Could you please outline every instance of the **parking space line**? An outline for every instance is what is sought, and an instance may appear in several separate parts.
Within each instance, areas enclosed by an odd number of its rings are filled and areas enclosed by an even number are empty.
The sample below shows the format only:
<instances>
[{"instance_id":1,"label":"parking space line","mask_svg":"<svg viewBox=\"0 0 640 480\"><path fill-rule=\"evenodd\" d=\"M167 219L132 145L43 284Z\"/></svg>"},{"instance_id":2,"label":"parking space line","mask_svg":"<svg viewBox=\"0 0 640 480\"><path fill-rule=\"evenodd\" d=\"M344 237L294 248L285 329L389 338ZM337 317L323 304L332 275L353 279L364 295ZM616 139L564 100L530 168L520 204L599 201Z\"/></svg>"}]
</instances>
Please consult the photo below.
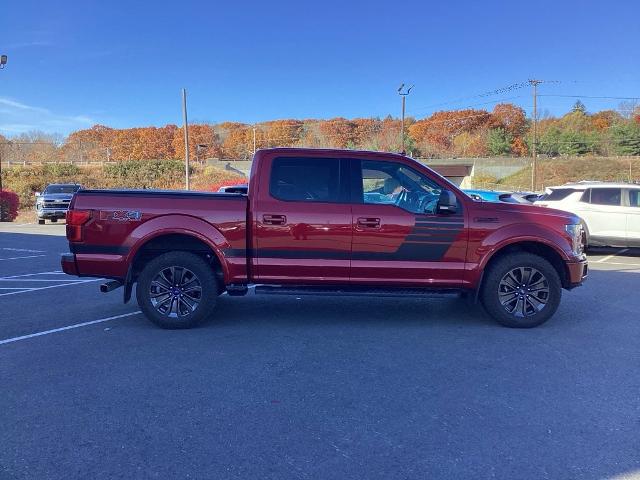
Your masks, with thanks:
<instances>
[{"instance_id":1,"label":"parking space line","mask_svg":"<svg viewBox=\"0 0 640 480\"><path fill-rule=\"evenodd\" d=\"M21 252L32 253L45 253L45 251L39 250L25 249L17 248L3 247L2 250L9 251Z\"/></svg>"},{"instance_id":2,"label":"parking space line","mask_svg":"<svg viewBox=\"0 0 640 480\"><path fill-rule=\"evenodd\" d=\"M86 280L81 279L75 280L77 279L38 279L16 278L0 278L0 281L13 282L74 282L78 283Z\"/></svg>"},{"instance_id":3,"label":"parking space line","mask_svg":"<svg viewBox=\"0 0 640 480\"><path fill-rule=\"evenodd\" d=\"M39 275L60 274L67 275L60 271L50 271L48 272L43 272L24 274L14 275L2 277L0 277L0 279L10 279L24 277Z\"/></svg>"},{"instance_id":4,"label":"parking space line","mask_svg":"<svg viewBox=\"0 0 640 480\"><path fill-rule=\"evenodd\" d=\"M29 287L0 287L0 290L18 290L27 291L33 289Z\"/></svg>"},{"instance_id":5,"label":"parking space line","mask_svg":"<svg viewBox=\"0 0 640 480\"><path fill-rule=\"evenodd\" d=\"M48 289L61 287L80 284L99 281L102 281L103 279L100 278L96 279L92 279L60 284L55 285L51 285L43 287L31 288L28 290L10 292L4 293L0 293L0 297L5 296L26 293Z\"/></svg>"},{"instance_id":6,"label":"parking space line","mask_svg":"<svg viewBox=\"0 0 640 480\"><path fill-rule=\"evenodd\" d=\"M43 257L48 256L43 254L44 255L36 255L24 256L14 257L4 258L0 258L0 261L13 260L24 259L40 257Z\"/></svg>"},{"instance_id":7,"label":"parking space line","mask_svg":"<svg viewBox=\"0 0 640 480\"><path fill-rule=\"evenodd\" d=\"M629 249L627 248L625 249L623 249L613 254L607 256L601 259L594 262L595 263L603 263L615 257L628 251Z\"/></svg>"},{"instance_id":8,"label":"parking space line","mask_svg":"<svg viewBox=\"0 0 640 480\"><path fill-rule=\"evenodd\" d=\"M141 311L137 311L128 313L105 318L71 325L54 329L48 330L26 335L0 340L0 345L11 343L31 338L50 334L68 330L105 322L135 315L142 313Z\"/></svg>"},{"instance_id":9,"label":"parking space line","mask_svg":"<svg viewBox=\"0 0 640 480\"><path fill-rule=\"evenodd\" d=\"M616 262L594 262L597 263L601 263L605 265L616 265L625 266L636 267L640 267L640 263L634 263Z\"/></svg>"}]
</instances>

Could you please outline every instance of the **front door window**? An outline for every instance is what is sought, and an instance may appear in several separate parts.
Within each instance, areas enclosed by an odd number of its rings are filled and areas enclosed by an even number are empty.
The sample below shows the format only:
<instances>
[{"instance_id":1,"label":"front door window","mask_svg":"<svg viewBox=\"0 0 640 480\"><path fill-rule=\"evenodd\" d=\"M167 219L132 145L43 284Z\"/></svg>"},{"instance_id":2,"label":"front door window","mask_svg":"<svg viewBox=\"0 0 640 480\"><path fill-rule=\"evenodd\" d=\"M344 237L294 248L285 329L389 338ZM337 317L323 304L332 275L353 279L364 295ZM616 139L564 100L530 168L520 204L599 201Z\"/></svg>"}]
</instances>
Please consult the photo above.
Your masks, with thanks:
<instances>
[{"instance_id":1,"label":"front door window","mask_svg":"<svg viewBox=\"0 0 640 480\"><path fill-rule=\"evenodd\" d=\"M363 203L368 204L379 204L394 205L412 213L423 214L435 214L438 201L442 188L430 179L402 164L388 162L370 161L362 161Z\"/></svg>"}]
</instances>

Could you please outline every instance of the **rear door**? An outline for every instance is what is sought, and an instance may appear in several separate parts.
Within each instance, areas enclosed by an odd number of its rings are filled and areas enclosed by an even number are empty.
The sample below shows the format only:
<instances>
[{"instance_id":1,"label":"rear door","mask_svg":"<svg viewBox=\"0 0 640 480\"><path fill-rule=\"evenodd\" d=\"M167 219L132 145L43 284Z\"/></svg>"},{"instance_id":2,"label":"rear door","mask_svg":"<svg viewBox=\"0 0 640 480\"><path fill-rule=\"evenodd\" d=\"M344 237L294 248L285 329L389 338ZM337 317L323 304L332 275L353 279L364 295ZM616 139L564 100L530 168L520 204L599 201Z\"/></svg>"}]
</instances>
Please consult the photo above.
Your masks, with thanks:
<instances>
[{"instance_id":1,"label":"rear door","mask_svg":"<svg viewBox=\"0 0 640 480\"><path fill-rule=\"evenodd\" d=\"M633 247L640 247L640 189L636 188L637 189L629 189L626 193L628 200L628 206L625 207L626 213L626 225L627 245Z\"/></svg>"},{"instance_id":2,"label":"rear door","mask_svg":"<svg viewBox=\"0 0 640 480\"><path fill-rule=\"evenodd\" d=\"M255 281L264 283L313 284L325 283L346 284L349 280L351 248L351 208L347 196L343 161L336 158L282 157L266 159L261 166L262 175L260 179L258 196L253 208L254 236Z\"/></svg>"},{"instance_id":3,"label":"rear door","mask_svg":"<svg viewBox=\"0 0 640 480\"><path fill-rule=\"evenodd\" d=\"M580 210L578 213L586 222L590 239L598 243L609 245L624 245L626 241L626 225L627 221L625 209L622 206L622 189L618 187L613 187L599 188L597 187L586 190L581 199Z\"/></svg>"},{"instance_id":4,"label":"rear door","mask_svg":"<svg viewBox=\"0 0 640 480\"><path fill-rule=\"evenodd\" d=\"M352 193L353 239L351 273L351 283L405 286L457 287L461 285L464 271L467 241L467 234L461 200L457 212L450 214L436 214L436 206L442 187L437 181L414 168L396 161L372 160L352 160Z\"/></svg>"}]
</instances>

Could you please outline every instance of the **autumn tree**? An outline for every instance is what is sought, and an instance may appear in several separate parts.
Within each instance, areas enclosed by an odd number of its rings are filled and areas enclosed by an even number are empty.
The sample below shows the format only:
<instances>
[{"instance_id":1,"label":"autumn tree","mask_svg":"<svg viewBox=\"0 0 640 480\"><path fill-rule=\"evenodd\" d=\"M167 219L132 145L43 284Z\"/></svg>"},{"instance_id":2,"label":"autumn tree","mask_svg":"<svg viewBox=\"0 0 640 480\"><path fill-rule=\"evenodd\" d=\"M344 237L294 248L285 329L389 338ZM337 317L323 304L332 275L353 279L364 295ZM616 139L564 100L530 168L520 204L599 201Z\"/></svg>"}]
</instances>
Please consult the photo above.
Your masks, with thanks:
<instances>
[{"instance_id":1,"label":"autumn tree","mask_svg":"<svg viewBox=\"0 0 640 480\"><path fill-rule=\"evenodd\" d=\"M213 126L205 124L191 124L189 127L189 155L190 159L203 161L208 158L222 158L222 143L218 134ZM173 136L171 144L174 152L173 158L184 159L185 152L184 143L184 127L174 127Z\"/></svg>"},{"instance_id":2,"label":"autumn tree","mask_svg":"<svg viewBox=\"0 0 640 480\"><path fill-rule=\"evenodd\" d=\"M483 110L465 109L467 110L449 111L443 111L437 112L425 119L417 121L409 127L409 132L411 136L416 142L421 151L433 153L450 151L453 140L456 136L464 132L473 133L486 128L491 124L492 116L489 112Z\"/></svg>"},{"instance_id":3,"label":"autumn tree","mask_svg":"<svg viewBox=\"0 0 640 480\"><path fill-rule=\"evenodd\" d=\"M299 143L303 133L303 121L290 119L288 120L278 120L262 123L257 126L256 135L260 129L262 139L259 143L256 139L257 148L274 147L290 147Z\"/></svg>"},{"instance_id":4,"label":"autumn tree","mask_svg":"<svg viewBox=\"0 0 640 480\"><path fill-rule=\"evenodd\" d=\"M520 136L524 133L526 126L526 116L524 111L522 108L512 104L502 103L495 106L492 112L492 123L494 127L501 128L506 132L514 136Z\"/></svg>"},{"instance_id":5,"label":"autumn tree","mask_svg":"<svg viewBox=\"0 0 640 480\"><path fill-rule=\"evenodd\" d=\"M319 127L320 136L325 146L331 148L355 148L355 124L353 122L341 117L328 120L320 122Z\"/></svg>"}]
</instances>

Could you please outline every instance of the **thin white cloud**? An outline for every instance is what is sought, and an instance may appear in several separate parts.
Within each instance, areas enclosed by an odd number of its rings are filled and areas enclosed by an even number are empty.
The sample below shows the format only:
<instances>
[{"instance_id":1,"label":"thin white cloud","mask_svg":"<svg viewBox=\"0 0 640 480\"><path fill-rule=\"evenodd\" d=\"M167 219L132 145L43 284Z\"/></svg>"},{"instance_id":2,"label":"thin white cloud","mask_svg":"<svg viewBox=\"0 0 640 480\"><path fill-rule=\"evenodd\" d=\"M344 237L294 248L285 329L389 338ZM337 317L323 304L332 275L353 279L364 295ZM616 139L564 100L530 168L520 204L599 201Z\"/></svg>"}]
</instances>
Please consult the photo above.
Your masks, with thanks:
<instances>
[{"instance_id":1,"label":"thin white cloud","mask_svg":"<svg viewBox=\"0 0 640 480\"><path fill-rule=\"evenodd\" d=\"M28 42L22 42L5 45L4 48L8 50L13 50L26 48L37 47L41 47L52 46L52 43L47 41L32 41Z\"/></svg>"},{"instance_id":2,"label":"thin white cloud","mask_svg":"<svg viewBox=\"0 0 640 480\"><path fill-rule=\"evenodd\" d=\"M62 133L67 134L71 131L92 126L98 122L86 115L65 115L54 112L49 109L37 106L30 105L11 98L0 97L0 105L2 108L2 119L5 123L0 124L0 134L7 135L13 135L35 130L42 131L49 133Z\"/></svg>"}]
</instances>

